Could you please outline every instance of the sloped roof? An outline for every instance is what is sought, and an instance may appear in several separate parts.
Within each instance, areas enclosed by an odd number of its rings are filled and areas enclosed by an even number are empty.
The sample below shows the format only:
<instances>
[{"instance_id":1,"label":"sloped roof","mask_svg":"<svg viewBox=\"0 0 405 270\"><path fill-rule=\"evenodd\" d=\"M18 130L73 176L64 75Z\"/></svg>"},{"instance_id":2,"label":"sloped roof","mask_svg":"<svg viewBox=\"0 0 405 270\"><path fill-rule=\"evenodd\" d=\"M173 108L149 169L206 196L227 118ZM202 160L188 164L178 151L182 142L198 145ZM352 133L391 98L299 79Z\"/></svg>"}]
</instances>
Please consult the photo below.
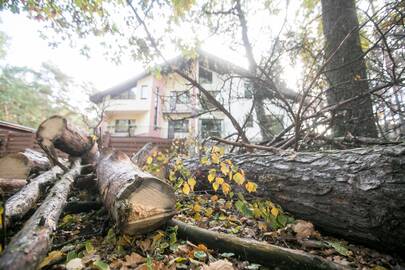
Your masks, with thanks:
<instances>
[{"instance_id":1,"label":"sloped roof","mask_svg":"<svg viewBox=\"0 0 405 270\"><path fill-rule=\"evenodd\" d=\"M24 132L35 133L36 131L36 129L18 124L10 122L0 120L0 129L4 129L14 131Z\"/></svg>"},{"instance_id":2,"label":"sloped roof","mask_svg":"<svg viewBox=\"0 0 405 270\"><path fill-rule=\"evenodd\" d=\"M209 65L209 68L218 72L223 73L228 72L232 72L239 75L243 77L250 77L249 71L226 60L202 50L199 49L197 50L199 61L207 60L213 64ZM133 77L117 85L107 89L99 92L90 96L90 100L95 103L101 102L104 97L108 95L118 95L123 92L128 90L136 86L138 81L144 78L149 75L151 71L145 70ZM187 60L181 56L177 56L169 61L165 64L160 65L161 69L164 69L170 67L170 65ZM283 89L283 94L290 98L295 98L298 94L289 89Z\"/></svg>"}]
</instances>

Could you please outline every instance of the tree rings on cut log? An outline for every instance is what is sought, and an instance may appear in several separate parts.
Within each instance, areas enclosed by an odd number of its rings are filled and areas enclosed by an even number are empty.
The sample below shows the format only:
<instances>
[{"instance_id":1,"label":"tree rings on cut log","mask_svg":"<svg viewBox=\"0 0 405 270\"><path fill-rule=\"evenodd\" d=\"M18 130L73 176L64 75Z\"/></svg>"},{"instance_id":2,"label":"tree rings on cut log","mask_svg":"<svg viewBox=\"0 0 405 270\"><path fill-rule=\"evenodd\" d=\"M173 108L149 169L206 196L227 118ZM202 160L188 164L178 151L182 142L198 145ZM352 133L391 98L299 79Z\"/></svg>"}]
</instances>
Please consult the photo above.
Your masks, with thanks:
<instances>
[{"instance_id":1,"label":"tree rings on cut log","mask_svg":"<svg viewBox=\"0 0 405 270\"><path fill-rule=\"evenodd\" d=\"M175 196L172 187L163 181L148 173L144 172L132 162L126 154L122 152L117 152L110 150L104 150L97 164L97 174L99 190L103 201L110 213L117 223L120 230L127 234L138 234L147 232L155 229L162 225L175 214Z\"/></svg>"},{"instance_id":2,"label":"tree rings on cut log","mask_svg":"<svg viewBox=\"0 0 405 270\"><path fill-rule=\"evenodd\" d=\"M43 154L39 152L30 149L26 149L24 152L9 154L4 157L0 159L0 178L7 179L26 179L30 173L37 173L41 171L47 171L50 167L50 163L47 157Z\"/></svg>"},{"instance_id":3,"label":"tree rings on cut log","mask_svg":"<svg viewBox=\"0 0 405 270\"><path fill-rule=\"evenodd\" d=\"M86 132L79 129L68 123L66 119L60 116L54 115L41 123L37 131L37 139L42 148L46 151L48 151L54 156L56 156L55 147L63 152L75 157L81 157L84 163L94 163L98 154L98 149L97 145Z\"/></svg>"}]
</instances>

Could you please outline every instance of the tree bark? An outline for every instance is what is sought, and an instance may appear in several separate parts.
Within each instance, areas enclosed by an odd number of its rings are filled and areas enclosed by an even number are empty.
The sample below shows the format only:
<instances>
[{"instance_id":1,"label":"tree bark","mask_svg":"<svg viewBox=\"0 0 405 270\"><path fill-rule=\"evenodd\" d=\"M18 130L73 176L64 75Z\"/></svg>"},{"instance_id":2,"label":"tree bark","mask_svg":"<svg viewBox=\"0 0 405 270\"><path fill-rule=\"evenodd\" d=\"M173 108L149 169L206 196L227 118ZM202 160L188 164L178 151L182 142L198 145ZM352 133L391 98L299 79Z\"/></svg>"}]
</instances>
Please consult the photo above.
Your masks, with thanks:
<instances>
[{"instance_id":1,"label":"tree bark","mask_svg":"<svg viewBox=\"0 0 405 270\"><path fill-rule=\"evenodd\" d=\"M46 187L54 183L58 179L57 176L63 172L59 167L55 166L55 167L31 180L29 184L23 187L19 192L15 194L6 201L5 208L5 222L8 227L10 222L21 219L29 210L35 208L36 204L44 192Z\"/></svg>"},{"instance_id":2,"label":"tree bark","mask_svg":"<svg viewBox=\"0 0 405 270\"><path fill-rule=\"evenodd\" d=\"M41 171L45 171L49 169L51 165L48 159L44 154L31 149L27 149L23 152L9 154L4 157L0 159L0 178L9 179L26 179L30 174L34 173L38 173Z\"/></svg>"},{"instance_id":3,"label":"tree bark","mask_svg":"<svg viewBox=\"0 0 405 270\"><path fill-rule=\"evenodd\" d=\"M40 125L37 131L37 139L39 143L44 149L46 151L50 151L53 156L56 156L54 148L56 148L74 157L81 157L84 163L89 164L94 164L97 158L98 153L98 149L97 145L91 137L83 131L70 124L66 119L60 116L52 116L40 124Z\"/></svg>"},{"instance_id":4,"label":"tree bark","mask_svg":"<svg viewBox=\"0 0 405 270\"><path fill-rule=\"evenodd\" d=\"M23 179L6 179L0 178L0 190L4 192L9 196L15 193L25 186L27 184L27 180Z\"/></svg>"},{"instance_id":5,"label":"tree bark","mask_svg":"<svg viewBox=\"0 0 405 270\"><path fill-rule=\"evenodd\" d=\"M276 269L345 269L345 267L337 265L320 257L308 254L302 251L279 247L274 245L249 239L245 239L222 233L214 232L176 220L170 220L168 225L173 226L177 226L177 231L180 237L191 241L195 243L205 243L208 247L219 250L222 252L232 252L240 256L244 259L262 264L262 265Z\"/></svg>"},{"instance_id":6,"label":"tree bark","mask_svg":"<svg viewBox=\"0 0 405 270\"><path fill-rule=\"evenodd\" d=\"M247 179L254 181L258 184L257 195L269 199L281 205L283 209L291 213L297 218L301 218L312 221L318 228L324 231L379 248L385 248L391 250L405 250L405 145L384 147L362 148L342 151L287 153L282 155L278 154L264 153L229 155L225 157L245 171ZM209 168L201 166L197 159L185 163L189 170L194 172L200 180L198 186L208 182L206 176Z\"/></svg>"},{"instance_id":7,"label":"tree bark","mask_svg":"<svg viewBox=\"0 0 405 270\"><path fill-rule=\"evenodd\" d=\"M31 218L27 221L22 229L13 237L0 258L0 269L15 270L34 270L46 255L52 243L52 234L55 230L61 213L66 203L67 198L73 185L74 180L80 173L80 160L77 159L70 170L61 178L50 191L47 197Z\"/></svg>"},{"instance_id":8,"label":"tree bark","mask_svg":"<svg viewBox=\"0 0 405 270\"><path fill-rule=\"evenodd\" d=\"M139 167L142 168L146 163L147 158L155 151L157 152L158 150L158 146L152 143L147 143L136 153L134 153L131 157L131 161Z\"/></svg>"},{"instance_id":9,"label":"tree bark","mask_svg":"<svg viewBox=\"0 0 405 270\"><path fill-rule=\"evenodd\" d=\"M359 33L359 24L354 0L322 0L322 7L323 29L326 40L325 57L331 60L327 63L327 67L326 75L330 85L330 89L326 94L329 105L334 105L342 101L368 92L369 88L367 77L366 68L361 47ZM332 126L334 135L338 137L346 136L348 132L354 136L377 137L377 129L374 120L371 95L369 94L340 107L335 111Z\"/></svg>"},{"instance_id":10,"label":"tree bark","mask_svg":"<svg viewBox=\"0 0 405 270\"><path fill-rule=\"evenodd\" d=\"M175 197L174 192L171 186L159 179L149 174L144 172L135 165L132 162L126 154L121 152L109 150L104 150L100 157L97 166L97 174L99 191L103 202L106 207L122 232L133 235L151 231L160 226L175 214Z\"/></svg>"}]
</instances>

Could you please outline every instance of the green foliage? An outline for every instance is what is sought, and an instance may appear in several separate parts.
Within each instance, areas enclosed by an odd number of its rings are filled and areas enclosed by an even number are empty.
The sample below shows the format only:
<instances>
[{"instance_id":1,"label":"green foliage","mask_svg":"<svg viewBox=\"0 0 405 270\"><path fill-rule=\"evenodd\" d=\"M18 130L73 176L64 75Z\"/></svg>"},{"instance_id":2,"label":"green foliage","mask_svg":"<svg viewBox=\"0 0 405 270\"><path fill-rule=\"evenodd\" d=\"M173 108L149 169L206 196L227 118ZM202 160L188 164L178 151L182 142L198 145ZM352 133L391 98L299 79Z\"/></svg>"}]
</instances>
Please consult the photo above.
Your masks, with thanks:
<instances>
[{"instance_id":1,"label":"green foliage","mask_svg":"<svg viewBox=\"0 0 405 270\"><path fill-rule=\"evenodd\" d=\"M73 80L66 75L54 65L48 63L44 63L39 71L34 70L26 67L19 67L7 65L0 65L0 119L32 127L37 127L43 120L52 115L57 114L68 117L81 126L84 126L80 119L80 114L77 113L79 110L70 104L72 100L69 94L70 89L77 86ZM0 31L0 56L4 57L6 50L6 38Z\"/></svg>"}]
</instances>

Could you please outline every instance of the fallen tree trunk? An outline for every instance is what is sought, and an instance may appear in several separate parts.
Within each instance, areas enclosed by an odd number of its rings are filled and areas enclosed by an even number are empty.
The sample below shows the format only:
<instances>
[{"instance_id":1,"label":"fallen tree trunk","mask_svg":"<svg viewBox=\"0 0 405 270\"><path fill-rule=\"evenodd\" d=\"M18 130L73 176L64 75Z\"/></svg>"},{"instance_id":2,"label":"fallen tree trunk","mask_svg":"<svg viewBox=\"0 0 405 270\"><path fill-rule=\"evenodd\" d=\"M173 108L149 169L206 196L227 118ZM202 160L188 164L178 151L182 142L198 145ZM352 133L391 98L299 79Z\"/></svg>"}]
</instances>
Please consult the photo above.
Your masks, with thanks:
<instances>
[{"instance_id":1,"label":"fallen tree trunk","mask_svg":"<svg viewBox=\"0 0 405 270\"><path fill-rule=\"evenodd\" d=\"M65 118L56 115L49 118L40 124L36 134L38 142L43 149L54 157L56 157L56 153L54 149L55 148L74 157L81 157L84 164L94 164L97 158L98 153L98 149L97 145L91 137L83 131L70 124Z\"/></svg>"},{"instance_id":2,"label":"fallen tree trunk","mask_svg":"<svg viewBox=\"0 0 405 270\"><path fill-rule=\"evenodd\" d=\"M405 145L378 147L340 151L288 153L282 154L263 153L228 155L224 158L231 159L233 163L245 171L247 178L257 183L258 187L256 195L269 199L281 205L283 209L291 213L296 217L312 221L321 230L369 245L390 250L405 250ZM208 183L206 176L209 168L202 166L196 159L185 163L188 169L196 174L202 184Z\"/></svg>"},{"instance_id":3,"label":"fallen tree trunk","mask_svg":"<svg viewBox=\"0 0 405 270\"><path fill-rule=\"evenodd\" d=\"M16 193L18 191L27 184L27 181L24 179L6 179L0 178L0 190L4 192L9 195L12 194Z\"/></svg>"},{"instance_id":4,"label":"fallen tree trunk","mask_svg":"<svg viewBox=\"0 0 405 270\"><path fill-rule=\"evenodd\" d=\"M97 174L99 191L104 204L115 221L121 231L127 234L138 234L153 230L165 223L171 217L175 214L175 206L176 200L172 187L159 179L143 171L133 163L125 153L108 150L104 150L97 164Z\"/></svg>"},{"instance_id":5,"label":"fallen tree trunk","mask_svg":"<svg viewBox=\"0 0 405 270\"><path fill-rule=\"evenodd\" d=\"M200 228L174 219L168 222L168 226L177 226L177 232L180 237L195 243L202 243L213 249L219 250L222 252L232 252L247 260L262 264L262 265L276 269L346 269L344 267L328 261L321 257L312 255L302 251L285 248L280 247L263 242L247 239L239 238L232 235L210 231L206 229Z\"/></svg>"},{"instance_id":6,"label":"fallen tree trunk","mask_svg":"<svg viewBox=\"0 0 405 270\"><path fill-rule=\"evenodd\" d=\"M54 183L57 179L58 174L62 174L62 170L56 166L31 180L29 184L23 187L19 192L15 194L6 201L5 208L5 222L8 227L11 222L22 218L30 209L35 208L36 204L43 193L46 187Z\"/></svg>"},{"instance_id":7,"label":"fallen tree trunk","mask_svg":"<svg viewBox=\"0 0 405 270\"><path fill-rule=\"evenodd\" d=\"M26 270L35 269L46 255L51 245L52 240L51 237L56 228L60 215L66 203L67 198L73 184L74 178L78 176L80 172L80 159L77 159L73 164L72 168L58 181L50 191L48 195L41 205L29 220L25 223L23 228L13 237L0 258L0 269L14 270L18 270L22 269Z\"/></svg>"},{"instance_id":8,"label":"fallen tree trunk","mask_svg":"<svg viewBox=\"0 0 405 270\"><path fill-rule=\"evenodd\" d=\"M7 179L26 179L30 174L34 173L38 173L41 171L45 171L49 169L51 165L48 159L44 154L31 149L27 149L23 152L9 154L2 158L0 158L0 178Z\"/></svg>"},{"instance_id":9,"label":"fallen tree trunk","mask_svg":"<svg viewBox=\"0 0 405 270\"><path fill-rule=\"evenodd\" d=\"M134 153L131 157L131 161L139 167L142 168L146 163L148 157L155 151L157 152L158 150L158 146L152 143L147 143L136 153Z\"/></svg>"}]
</instances>

